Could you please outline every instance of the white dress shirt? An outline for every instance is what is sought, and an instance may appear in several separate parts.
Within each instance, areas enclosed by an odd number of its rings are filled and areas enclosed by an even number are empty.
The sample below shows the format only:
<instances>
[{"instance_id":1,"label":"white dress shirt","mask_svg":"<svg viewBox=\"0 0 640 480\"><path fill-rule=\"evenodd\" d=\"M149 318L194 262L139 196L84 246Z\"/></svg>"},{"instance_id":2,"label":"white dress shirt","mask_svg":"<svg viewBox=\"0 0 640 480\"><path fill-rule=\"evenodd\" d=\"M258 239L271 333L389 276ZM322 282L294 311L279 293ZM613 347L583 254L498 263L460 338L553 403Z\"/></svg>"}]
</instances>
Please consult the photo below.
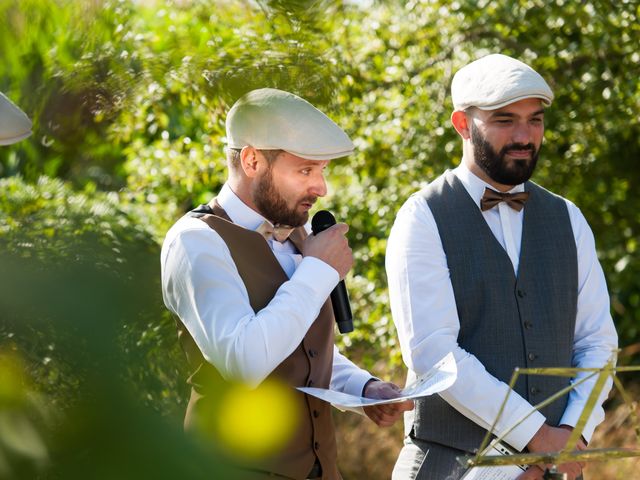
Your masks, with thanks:
<instances>
[{"instance_id":1,"label":"white dress shirt","mask_svg":"<svg viewBox=\"0 0 640 480\"><path fill-rule=\"evenodd\" d=\"M456 344L460 326L446 258L433 214L422 196L413 194L399 211L388 241L386 260L392 314L398 332L403 358L409 369L410 379L427 371L449 351L453 351L458 367L458 379L451 388L439 395L464 415L487 430L492 426L509 386L488 373L478 359ZM577 248L578 264L578 295L572 363L576 367L602 367L617 348L617 336L609 309L609 297L603 272L597 258L593 234L580 210L570 201L566 201ZM508 254L517 275L521 243L524 210L518 212L503 202L482 214L493 234ZM575 426L595 381L593 379L572 390L560 424ZM499 435L531 411L533 407L522 397L513 391L496 429ZM536 412L504 438L513 447L522 450L545 421L543 414ZM490 186L473 174L463 163L453 171L478 207L485 188ZM595 428L605 417L601 406L611 386L610 381L582 433L588 442ZM522 184L513 188L511 192L525 191Z\"/></svg>"},{"instance_id":2,"label":"white dress shirt","mask_svg":"<svg viewBox=\"0 0 640 480\"><path fill-rule=\"evenodd\" d=\"M168 231L161 252L161 263L163 296L166 306L181 319L207 361L214 365L224 378L237 380L256 386L296 349L319 313L320 309L339 280L339 273L329 265L315 257L302 257L288 239L283 243L273 240L267 242L289 278L279 289L269 304L257 313L252 309L246 288L236 268L227 245L216 231L197 218L183 217ZM355 395L361 395L365 383L372 378L370 374L356 366L338 352L334 345L334 353L331 388ZM241 201L226 183L216 199L235 224L251 230L256 230L265 219Z\"/></svg>"}]
</instances>

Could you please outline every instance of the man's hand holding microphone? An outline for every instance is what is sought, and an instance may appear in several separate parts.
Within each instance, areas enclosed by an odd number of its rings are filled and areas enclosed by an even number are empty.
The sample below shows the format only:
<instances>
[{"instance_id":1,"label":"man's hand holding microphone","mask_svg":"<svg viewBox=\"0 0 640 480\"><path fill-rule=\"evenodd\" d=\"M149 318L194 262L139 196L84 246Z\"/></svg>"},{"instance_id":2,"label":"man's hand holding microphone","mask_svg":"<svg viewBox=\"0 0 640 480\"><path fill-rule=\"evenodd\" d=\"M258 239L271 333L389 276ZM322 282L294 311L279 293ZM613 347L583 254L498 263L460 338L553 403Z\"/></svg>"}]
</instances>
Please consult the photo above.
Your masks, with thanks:
<instances>
[{"instance_id":1,"label":"man's hand holding microphone","mask_svg":"<svg viewBox=\"0 0 640 480\"><path fill-rule=\"evenodd\" d=\"M353 256L346 237L349 227L343 223L336 223L335 219L329 211L318 211L312 220L312 227L313 235L309 235L305 241L303 255L316 257L334 268L339 273L340 281L332 293L331 298L335 317L341 333L347 333L353 331L353 325L352 316L344 280L346 275L353 265ZM379 426L386 427L393 425L401 416L403 412L414 408L414 401L408 400L402 402L364 407L365 414ZM395 398L400 396L400 388L391 382L386 382L376 379L371 379L363 389L363 396L368 398L383 399Z\"/></svg>"}]
</instances>

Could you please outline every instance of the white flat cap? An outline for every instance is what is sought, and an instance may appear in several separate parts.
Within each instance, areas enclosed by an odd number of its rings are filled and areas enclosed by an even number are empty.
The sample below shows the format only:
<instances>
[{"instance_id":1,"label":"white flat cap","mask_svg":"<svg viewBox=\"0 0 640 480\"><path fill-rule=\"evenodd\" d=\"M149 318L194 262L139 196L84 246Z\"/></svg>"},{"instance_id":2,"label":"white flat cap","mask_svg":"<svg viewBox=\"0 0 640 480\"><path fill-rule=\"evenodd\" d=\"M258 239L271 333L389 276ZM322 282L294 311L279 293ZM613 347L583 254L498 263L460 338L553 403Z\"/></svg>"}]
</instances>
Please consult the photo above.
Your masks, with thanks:
<instances>
[{"instance_id":1,"label":"white flat cap","mask_svg":"<svg viewBox=\"0 0 640 480\"><path fill-rule=\"evenodd\" d=\"M236 101L227 115L226 124L227 147L240 149L247 145L257 149L284 150L294 155L311 160L327 160L347 156L353 152L354 146L347 134L323 113L305 100L291 93L271 88L252 90Z\"/></svg>"},{"instance_id":2,"label":"white flat cap","mask_svg":"<svg viewBox=\"0 0 640 480\"><path fill-rule=\"evenodd\" d=\"M494 110L527 98L540 98L545 106L549 106L554 98L553 92L543 77L530 67L519 60L500 54L492 54L481 58L463 67L454 75L451 87L452 98L455 110L464 110L470 107L476 107L482 110Z\"/></svg>"},{"instance_id":3,"label":"white flat cap","mask_svg":"<svg viewBox=\"0 0 640 480\"><path fill-rule=\"evenodd\" d=\"M9 145L17 142L31 135L32 121L0 91L0 145Z\"/></svg>"}]
</instances>

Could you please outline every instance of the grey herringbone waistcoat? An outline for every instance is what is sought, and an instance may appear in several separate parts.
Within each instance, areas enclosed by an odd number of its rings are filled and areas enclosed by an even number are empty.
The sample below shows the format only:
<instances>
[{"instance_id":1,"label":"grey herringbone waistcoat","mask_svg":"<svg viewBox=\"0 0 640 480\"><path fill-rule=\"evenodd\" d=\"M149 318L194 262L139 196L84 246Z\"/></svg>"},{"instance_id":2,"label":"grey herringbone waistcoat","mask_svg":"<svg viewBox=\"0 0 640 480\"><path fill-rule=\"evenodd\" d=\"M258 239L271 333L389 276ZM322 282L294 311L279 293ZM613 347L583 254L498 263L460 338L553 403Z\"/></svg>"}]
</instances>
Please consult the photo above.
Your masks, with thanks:
<instances>
[{"instance_id":1,"label":"grey herringbone waistcoat","mask_svg":"<svg viewBox=\"0 0 640 480\"><path fill-rule=\"evenodd\" d=\"M519 268L517 278L508 255L492 233L481 212L460 181L452 172L448 171L422 191L436 222L450 272L460 324L458 344L477 358L493 376L509 384L514 368L559 367L571 366L575 319L577 308L577 251L565 200L530 182L525 183L525 190L531 193L525 207ZM417 402L414 427L416 437L472 452L478 448L486 431L459 413L435 394ZM569 384L568 378L540 376L522 376L514 389L532 404L536 404ZM541 410L550 425L557 425L566 407L567 395ZM424 321L429 321L429 312L425 312Z\"/></svg>"}]
</instances>

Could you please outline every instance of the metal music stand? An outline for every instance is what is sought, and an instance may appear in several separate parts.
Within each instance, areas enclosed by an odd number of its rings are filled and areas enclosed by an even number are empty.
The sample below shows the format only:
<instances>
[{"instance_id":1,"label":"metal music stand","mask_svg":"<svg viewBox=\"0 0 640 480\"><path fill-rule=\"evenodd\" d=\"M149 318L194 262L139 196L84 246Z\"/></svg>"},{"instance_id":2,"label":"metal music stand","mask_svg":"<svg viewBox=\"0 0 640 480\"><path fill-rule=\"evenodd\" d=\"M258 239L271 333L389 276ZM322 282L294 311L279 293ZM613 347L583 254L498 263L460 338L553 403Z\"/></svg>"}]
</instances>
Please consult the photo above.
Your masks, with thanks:
<instances>
[{"instance_id":1,"label":"metal music stand","mask_svg":"<svg viewBox=\"0 0 640 480\"><path fill-rule=\"evenodd\" d=\"M457 457L458 462L467 468L482 467L543 464L552 465L545 473L545 479L562 479L567 477L563 474L556 471L554 466L569 462L586 462L635 457L640 457L640 424L637 413L637 402L632 399L616 375L618 373L640 371L640 366L615 366L615 353L603 368L537 368L515 369L509 384L509 389L495 420L483 439L477 455ZM595 377L596 381L577 423L570 436L564 449L557 452L496 455L486 455L493 445L498 444L516 427L532 414L566 394L579 385ZM638 448L615 448L593 449L580 451L572 449L577 443L604 387L608 378L612 378L614 384L630 412L629 416L635 430ZM581 371L589 374L540 402L526 415L520 419L500 436L494 434L495 428L502 415L508 399L520 375L563 376L572 378ZM491 442L492 435L497 437Z\"/></svg>"}]
</instances>

